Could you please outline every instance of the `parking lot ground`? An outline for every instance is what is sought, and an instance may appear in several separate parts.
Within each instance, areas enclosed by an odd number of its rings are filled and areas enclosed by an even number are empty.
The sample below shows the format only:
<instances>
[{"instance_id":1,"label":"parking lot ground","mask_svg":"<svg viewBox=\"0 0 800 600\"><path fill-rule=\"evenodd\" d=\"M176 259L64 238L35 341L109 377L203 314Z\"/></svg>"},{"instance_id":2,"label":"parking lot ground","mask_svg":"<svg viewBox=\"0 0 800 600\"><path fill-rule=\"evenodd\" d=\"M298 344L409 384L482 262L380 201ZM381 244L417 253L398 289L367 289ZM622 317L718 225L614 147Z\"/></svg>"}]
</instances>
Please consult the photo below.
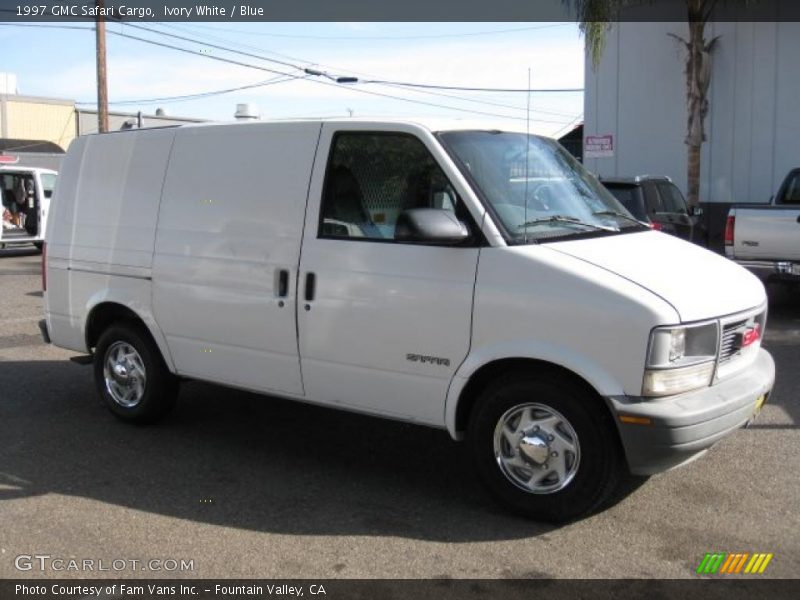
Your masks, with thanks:
<instances>
[{"instance_id":1,"label":"parking lot ground","mask_svg":"<svg viewBox=\"0 0 800 600\"><path fill-rule=\"evenodd\" d=\"M466 450L441 431L324 409L200 383L183 385L176 412L156 427L135 427L118 422L100 403L93 388L91 368L69 362L70 352L42 344L36 324L41 315L40 255L23 248L0 251L0 577L145 577L426 578L633 577L692 578L705 552L773 552L766 576L788 578L800 574L800 368L800 294L780 291L771 307L765 344L777 362L778 385L754 426L728 437L700 459L680 469L654 477L600 514L557 528L514 517L495 506L474 478ZM192 571L61 572L16 569L15 556L36 554L94 560L192 560Z\"/></svg>"}]
</instances>

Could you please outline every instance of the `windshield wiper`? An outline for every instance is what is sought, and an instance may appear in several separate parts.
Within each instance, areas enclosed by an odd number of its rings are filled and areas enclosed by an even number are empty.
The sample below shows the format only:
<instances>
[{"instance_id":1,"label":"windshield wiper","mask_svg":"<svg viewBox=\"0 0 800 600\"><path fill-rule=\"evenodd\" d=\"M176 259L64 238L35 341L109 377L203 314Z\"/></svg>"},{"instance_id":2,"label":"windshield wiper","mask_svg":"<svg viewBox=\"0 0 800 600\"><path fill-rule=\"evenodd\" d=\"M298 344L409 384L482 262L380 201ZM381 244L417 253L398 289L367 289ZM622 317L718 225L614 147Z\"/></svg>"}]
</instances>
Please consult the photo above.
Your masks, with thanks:
<instances>
[{"instance_id":1,"label":"windshield wiper","mask_svg":"<svg viewBox=\"0 0 800 600\"><path fill-rule=\"evenodd\" d=\"M609 210L605 210L591 213L595 216L612 216L627 220L628 221L633 222L642 227L646 227L646 225L639 220L633 217L615 211Z\"/></svg>"},{"instance_id":2,"label":"windshield wiper","mask_svg":"<svg viewBox=\"0 0 800 600\"><path fill-rule=\"evenodd\" d=\"M583 221L575 217L564 215L550 215L552 216L539 218L527 221L520 225L519 226L520 229L543 223L561 223L586 227L597 230L614 231L618 231L616 228L599 225Z\"/></svg>"}]
</instances>

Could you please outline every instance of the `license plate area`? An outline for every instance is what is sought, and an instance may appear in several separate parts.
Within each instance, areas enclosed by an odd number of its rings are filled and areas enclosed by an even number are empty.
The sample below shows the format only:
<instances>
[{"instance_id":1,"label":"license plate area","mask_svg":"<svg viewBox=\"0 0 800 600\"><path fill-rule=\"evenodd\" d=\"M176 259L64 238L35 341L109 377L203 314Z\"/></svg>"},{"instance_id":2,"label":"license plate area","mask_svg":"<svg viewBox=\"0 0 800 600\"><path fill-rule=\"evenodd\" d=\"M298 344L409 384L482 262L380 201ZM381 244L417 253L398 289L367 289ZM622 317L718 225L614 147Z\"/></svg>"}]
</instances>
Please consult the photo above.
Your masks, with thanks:
<instances>
[{"instance_id":1,"label":"license plate area","mask_svg":"<svg viewBox=\"0 0 800 600\"><path fill-rule=\"evenodd\" d=\"M745 424L743 428L749 428L757 418L767 400L768 394L766 393L758 397L754 406L751 416Z\"/></svg>"},{"instance_id":2,"label":"license plate area","mask_svg":"<svg viewBox=\"0 0 800 600\"><path fill-rule=\"evenodd\" d=\"M767 394L763 394L759 396L756 402L753 413L753 417L757 416L761 411L767 399Z\"/></svg>"}]
</instances>

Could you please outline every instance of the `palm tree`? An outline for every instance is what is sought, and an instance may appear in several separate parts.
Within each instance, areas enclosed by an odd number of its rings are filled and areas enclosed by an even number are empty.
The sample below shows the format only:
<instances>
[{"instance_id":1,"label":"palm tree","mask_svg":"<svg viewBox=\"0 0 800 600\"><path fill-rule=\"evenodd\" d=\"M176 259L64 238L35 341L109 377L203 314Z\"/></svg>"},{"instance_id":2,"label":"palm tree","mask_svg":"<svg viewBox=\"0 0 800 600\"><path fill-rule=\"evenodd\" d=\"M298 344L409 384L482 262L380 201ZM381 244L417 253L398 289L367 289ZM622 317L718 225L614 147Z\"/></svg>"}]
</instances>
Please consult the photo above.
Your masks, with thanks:
<instances>
[{"instance_id":1,"label":"palm tree","mask_svg":"<svg viewBox=\"0 0 800 600\"><path fill-rule=\"evenodd\" d=\"M709 106L708 93L711 75L711 56L719 37L707 40L705 36L706 26L718 0L685 0L690 35L685 39L675 34L669 34L684 46L686 54L685 73L686 77L687 131L685 142L687 149L687 199L690 205L697 205L699 201L701 146L706 139L704 125ZM637 4L643 4L642 0L565 0L575 6L580 29L585 38L587 49L591 56L594 68L598 66L605 44L606 35L620 9Z\"/></svg>"}]
</instances>

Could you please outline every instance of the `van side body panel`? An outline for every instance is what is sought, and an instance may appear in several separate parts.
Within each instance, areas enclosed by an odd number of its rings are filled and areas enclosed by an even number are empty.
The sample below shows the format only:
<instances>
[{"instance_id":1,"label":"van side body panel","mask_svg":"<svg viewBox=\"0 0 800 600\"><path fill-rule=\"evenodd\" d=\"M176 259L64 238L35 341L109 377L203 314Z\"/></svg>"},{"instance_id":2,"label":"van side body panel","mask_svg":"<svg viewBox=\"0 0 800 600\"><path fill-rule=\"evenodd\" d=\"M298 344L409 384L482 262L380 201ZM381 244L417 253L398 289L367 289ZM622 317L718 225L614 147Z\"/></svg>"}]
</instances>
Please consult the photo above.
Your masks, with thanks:
<instances>
[{"instance_id":1,"label":"van side body panel","mask_svg":"<svg viewBox=\"0 0 800 600\"><path fill-rule=\"evenodd\" d=\"M153 272L153 303L155 316L163 329L179 374L260 391L298 395L303 393L296 333L296 274L310 177L321 125L317 123L255 123L243 125L205 126L178 130L166 178L158 223ZM279 271L288 271L290 284L285 297L278 296Z\"/></svg>"},{"instance_id":2,"label":"van side body panel","mask_svg":"<svg viewBox=\"0 0 800 600\"><path fill-rule=\"evenodd\" d=\"M527 358L551 363L567 369L583 379L603 397L640 393L650 330L659 324L679 321L679 316L672 306L636 284L613 274L557 252L543 245L481 249L475 296L471 352L459 369L448 391L445 413L446 426L453 437L459 437L456 427L456 412L461 393L473 373L486 364L505 358Z\"/></svg>"},{"instance_id":3,"label":"van side body panel","mask_svg":"<svg viewBox=\"0 0 800 600\"><path fill-rule=\"evenodd\" d=\"M53 216L57 222L47 239L49 255L55 258L68 258L73 263L93 267L114 265L149 269L151 265L161 191L175 130L158 130L89 136L77 139L64 161L64 178L59 180ZM72 160L80 160L80 168L76 171Z\"/></svg>"},{"instance_id":4,"label":"van side body panel","mask_svg":"<svg viewBox=\"0 0 800 600\"><path fill-rule=\"evenodd\" d=\"M48 290L45 295L46 314L50 336L54 344L80 352L90 351L86 346L85 329L89 313L99 302L112 301L123 305L136 312L149 328L169 366L171 361L168 349L151 311L151 268L157 218L162 186L175 130L161 130L81 137L73 142L63 162L47 227L47 270Z\"/></svg>"}]
</instances>

